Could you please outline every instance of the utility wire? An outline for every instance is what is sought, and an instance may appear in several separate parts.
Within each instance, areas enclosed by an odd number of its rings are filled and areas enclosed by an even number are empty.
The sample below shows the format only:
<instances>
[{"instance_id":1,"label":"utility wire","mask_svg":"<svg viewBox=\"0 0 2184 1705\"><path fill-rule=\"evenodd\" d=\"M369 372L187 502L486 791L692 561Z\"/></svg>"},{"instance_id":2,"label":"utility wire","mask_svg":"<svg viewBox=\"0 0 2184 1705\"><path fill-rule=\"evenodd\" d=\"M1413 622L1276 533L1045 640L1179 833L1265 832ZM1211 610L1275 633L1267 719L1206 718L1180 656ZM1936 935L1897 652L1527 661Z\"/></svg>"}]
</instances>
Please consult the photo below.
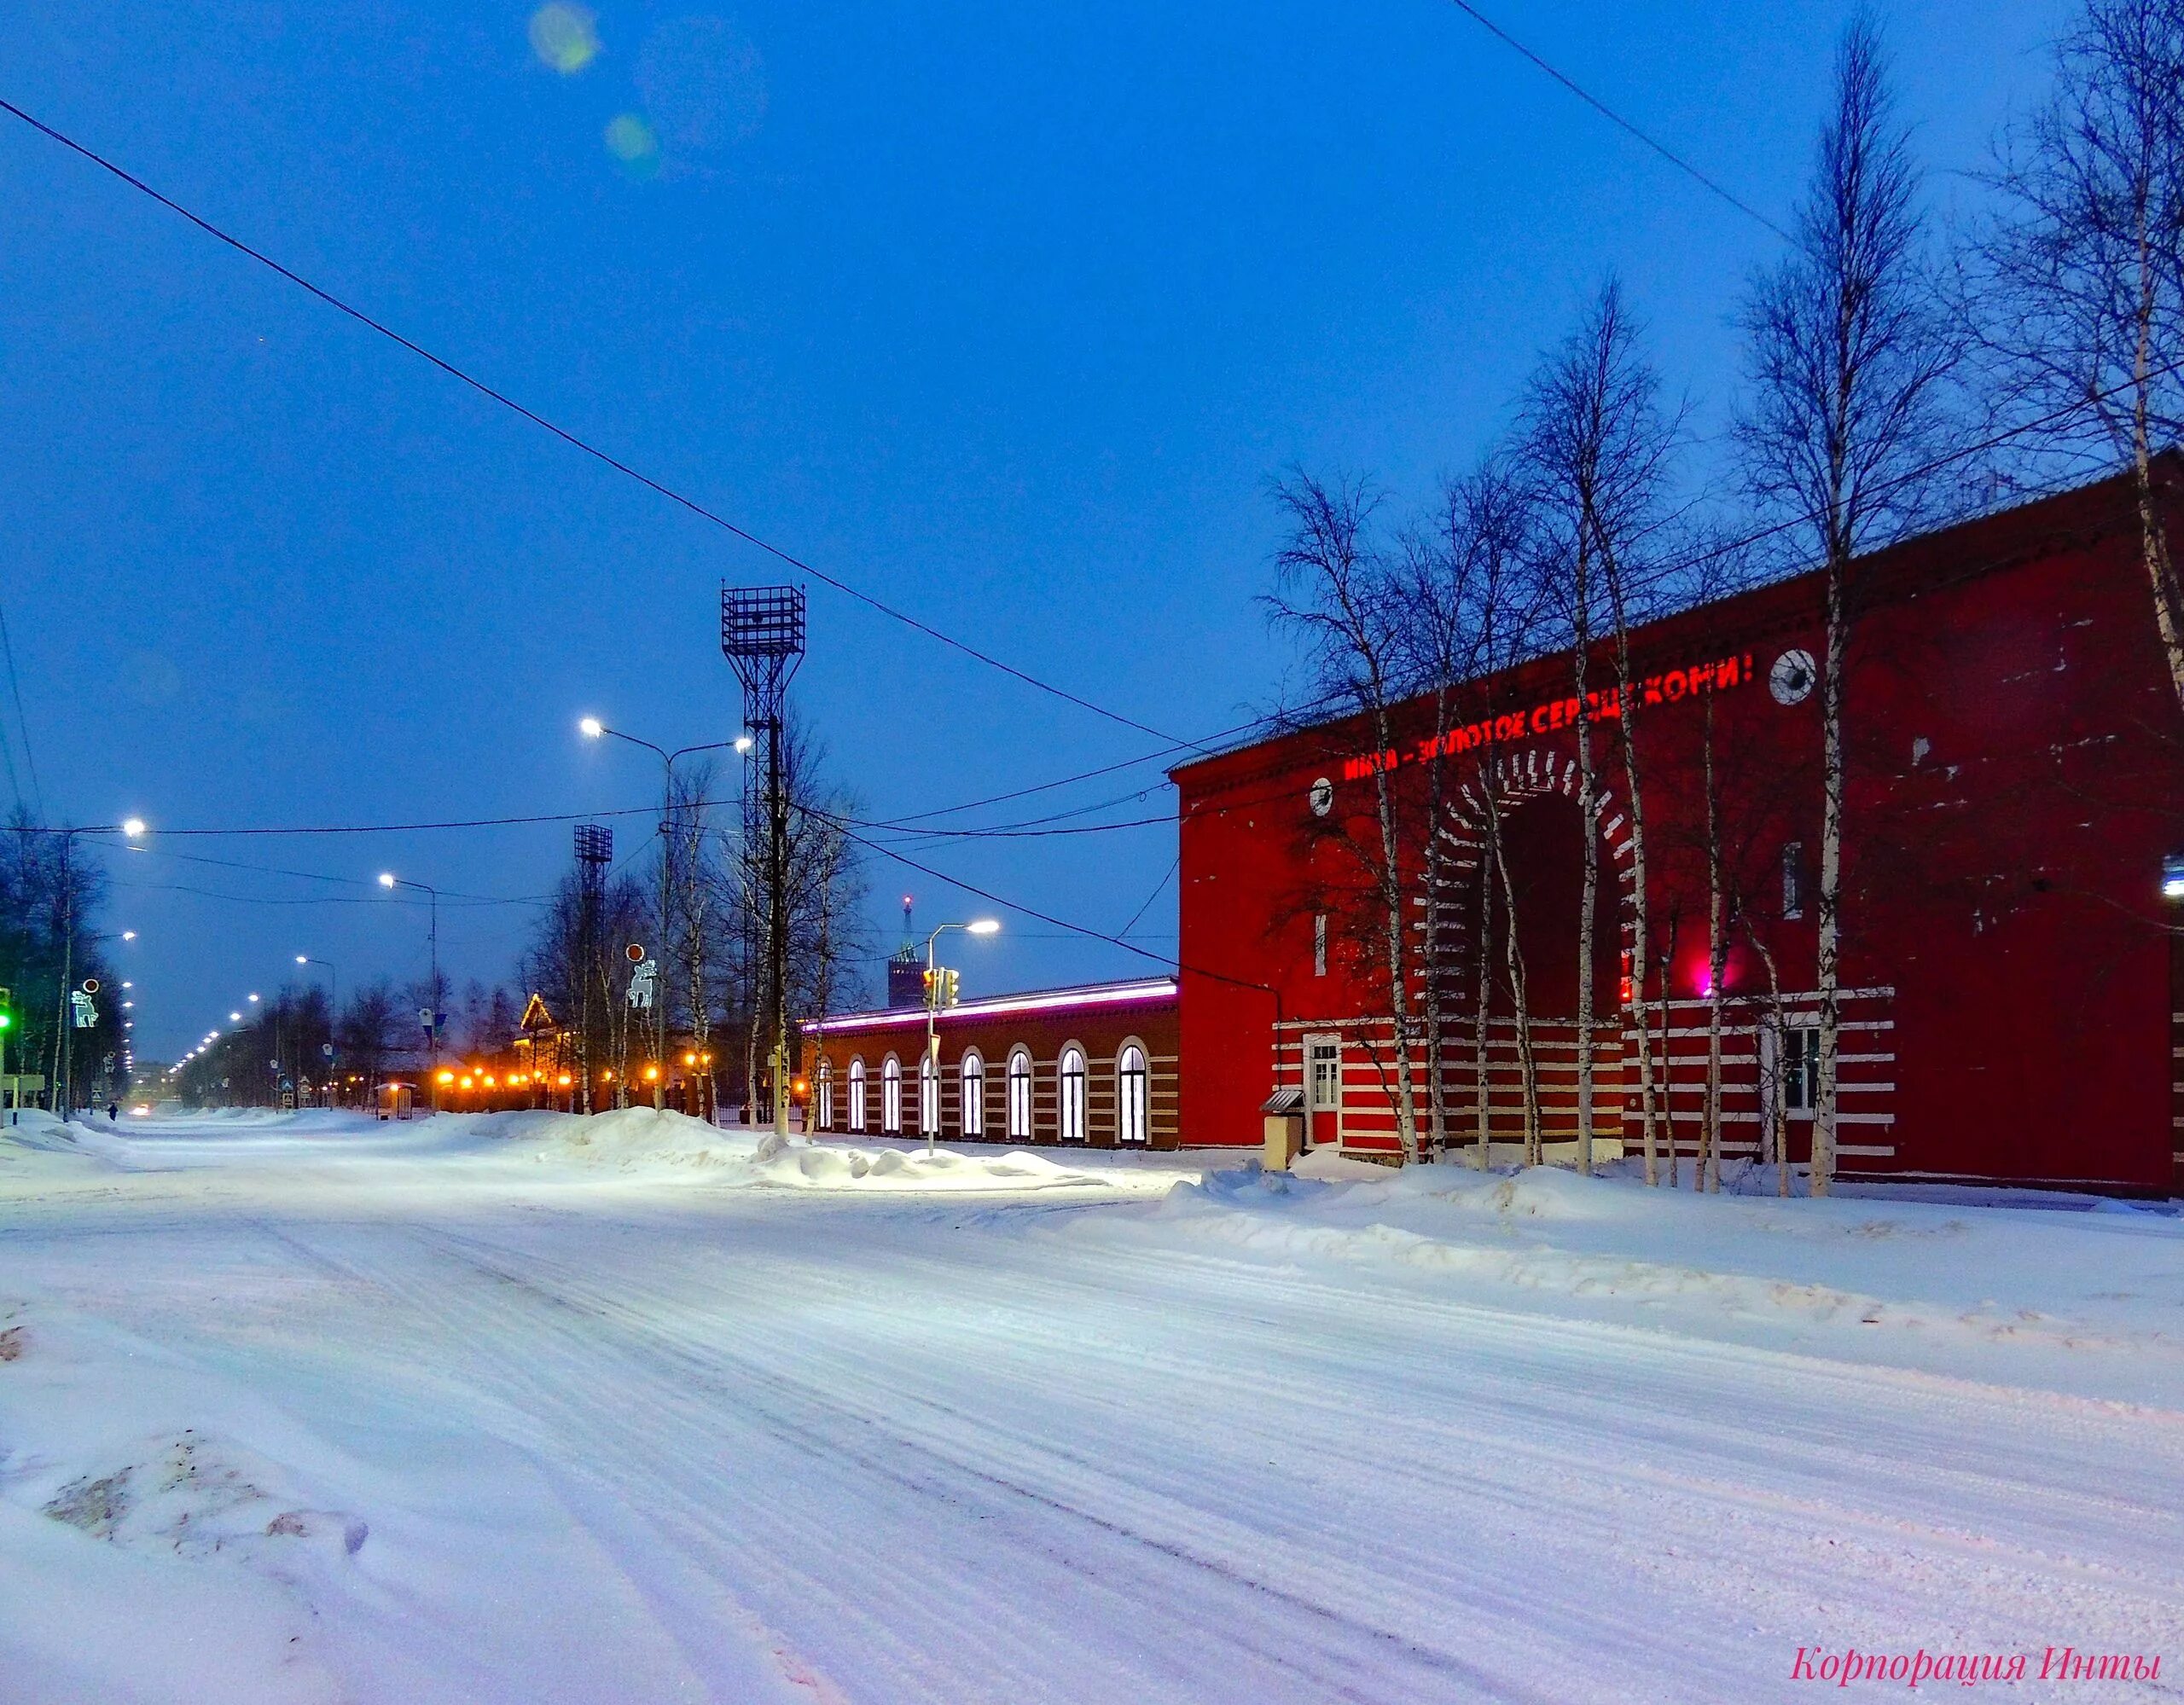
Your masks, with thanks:
<instances>
[{"instance_id":1,"label":"utility wire","mask_svg":"<svg viewBox=\"0 0 2184 1705\"><path fill-rule=\"evenodd\" d=\"M24 713L19 679L3 609L0 607L0 654L4 657L24 757L32 781L33 796L40 818L44 815L44 803L32 749L27 721ZM15 780L12 756L9 765L11 786ZM17 791L17 803L20 804L20 794Z\"/></svg>"},{"instance_id":2,"label":"utility wire","mask_svg":"<svg viewBox=\"0 0 2184 1705\"><path fill-rule=\"evenodd\" d=\"M1786 230L1692 163L1598 98L1466 0L1451 0L1451 3L1464 14L1634 139L1729 206L1787 242L1794 241Z\"/></svg>"},{"instance_id":3,"label":"utility wire","mask_svg":"<svg viewBox=\"0 0 2184 1705\"><path fill-rule=\"evenodd\" d=\"M1194 745L1003 661L882 600L758 536L682 491L653 477L515 399L293 270L133 175L113 161L8 101L0 98L2 110L168 209L219 242L270 270L339 312L403 348L476 392L607 467L790 567L951 649L1042 692L1124 727L1187 747Z\"/></svg>"}]
</instances>

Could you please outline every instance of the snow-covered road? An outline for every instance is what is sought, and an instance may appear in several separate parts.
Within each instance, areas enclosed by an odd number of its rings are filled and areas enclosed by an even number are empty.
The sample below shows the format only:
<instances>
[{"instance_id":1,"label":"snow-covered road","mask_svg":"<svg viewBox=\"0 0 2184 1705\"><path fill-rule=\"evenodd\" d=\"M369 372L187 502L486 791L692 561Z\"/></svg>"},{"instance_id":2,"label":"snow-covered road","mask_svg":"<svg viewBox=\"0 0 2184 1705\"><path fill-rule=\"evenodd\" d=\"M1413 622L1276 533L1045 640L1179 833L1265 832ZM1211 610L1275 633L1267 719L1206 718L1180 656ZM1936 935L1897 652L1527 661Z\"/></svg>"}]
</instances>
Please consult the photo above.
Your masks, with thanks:
<instances>
[{"instance_id":1,"label":"snow-covered road","mask_svg":"<svg viewBox=\"0 0 2184 1705\"><path fill-rule=\"evenodd\" d=\"M64 1152L0 1152L0 1698L851 1701L1757 1700L1804 1696L1797 1649L2038 1654L2048 1645L2164 1656L2162 1691L2184 1656L2184 1380L2174 1380L2184 1238L2155 1217L2008 1214L1890 1205L1815 1257L1766 1215L1841 1215L1847 1204L1687 1203L1729 1252L1680 1273L1591 1214L1530 1210L1359 1187L1164 1192L1198 1167L1022 1168L759 1164L710 1137L653 1145L324 1120L141 1128ZM2078 1319L1994 1330L2030 1234L2039 1261L2109 1261ZM1850 1311L1814 1299L1811 1260L1854 1267L1859 1241L1891 1244L1880 1295L1928 1308L1869 1354L1880 1306L1833 1273ZM1895 1249L1925 1229L1932 1283L1918 1263Z\"/></svg>"}]
</instances>

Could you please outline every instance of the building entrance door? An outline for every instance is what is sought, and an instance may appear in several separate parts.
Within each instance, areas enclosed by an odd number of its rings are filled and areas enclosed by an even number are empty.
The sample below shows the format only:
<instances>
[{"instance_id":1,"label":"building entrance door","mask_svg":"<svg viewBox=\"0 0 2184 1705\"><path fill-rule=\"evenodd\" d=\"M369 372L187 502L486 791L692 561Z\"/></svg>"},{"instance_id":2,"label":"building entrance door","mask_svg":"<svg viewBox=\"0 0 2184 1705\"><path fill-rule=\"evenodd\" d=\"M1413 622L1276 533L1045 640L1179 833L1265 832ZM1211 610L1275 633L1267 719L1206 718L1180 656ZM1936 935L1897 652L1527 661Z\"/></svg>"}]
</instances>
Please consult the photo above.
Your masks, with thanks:
<instances>
[{"instance_id":1,"label":"building entrance door","mask_svg":"<svg viewBox=\"0 0 2184 1705\"><path fill-rule=\"evenodd\" d=\"M1338 1145L1340 1140L1341 1081L1341 1039L1333 1035L1309 1035L1305 1038L1307 1105L1306 1146Z\"/></svg>"}]
</instances>

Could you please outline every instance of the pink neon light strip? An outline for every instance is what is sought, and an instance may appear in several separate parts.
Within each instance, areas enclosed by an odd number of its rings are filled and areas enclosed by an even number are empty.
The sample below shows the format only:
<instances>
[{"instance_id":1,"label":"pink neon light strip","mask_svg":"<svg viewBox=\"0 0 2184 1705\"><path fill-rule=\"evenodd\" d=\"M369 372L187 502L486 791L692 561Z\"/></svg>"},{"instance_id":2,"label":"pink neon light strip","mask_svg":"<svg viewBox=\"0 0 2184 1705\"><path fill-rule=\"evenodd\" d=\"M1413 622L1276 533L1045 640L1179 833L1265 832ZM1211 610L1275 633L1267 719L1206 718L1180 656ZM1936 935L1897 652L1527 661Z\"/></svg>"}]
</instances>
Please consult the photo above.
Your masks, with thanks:
<instances>
[{"instance_id":1,"label":"pink neon light strip","mask_svg":"<svg viewBox=\"0 0 2184 1705\"><path fill-rule=\"evenodd\" d=\"M939 1014L943 1023L968 1018L1144 1002L1174 998L1178 986L1173 979L1159 980L1098 989L992 999L965 1003ZM806 1035L892 1028L923 1024L923 1008L904 1007L881 1013L862 1014L808 1023L802 1027Z\"/></svg>"}]
</instances>

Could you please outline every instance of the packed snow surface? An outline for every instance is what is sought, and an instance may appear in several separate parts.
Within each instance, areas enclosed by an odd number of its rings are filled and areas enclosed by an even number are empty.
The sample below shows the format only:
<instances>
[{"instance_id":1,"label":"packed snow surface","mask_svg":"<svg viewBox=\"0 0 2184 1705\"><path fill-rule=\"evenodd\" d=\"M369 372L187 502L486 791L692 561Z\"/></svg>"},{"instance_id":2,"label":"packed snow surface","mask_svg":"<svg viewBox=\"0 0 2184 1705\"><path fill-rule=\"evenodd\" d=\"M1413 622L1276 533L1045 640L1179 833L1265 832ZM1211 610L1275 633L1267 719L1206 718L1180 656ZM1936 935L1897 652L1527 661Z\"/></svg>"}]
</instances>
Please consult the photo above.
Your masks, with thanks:
<instances>
[{"instance_id":1,"label":"packed snow surface","mask_svg":"<svg viewBox=\"0 0 2184 1705\"><path fill-rule=\"evenodd\" d=\"M2118 1204L1696 1197L1612 1179L1309 1163L1300 1177L1212 1157L764 1140L636 1109L586 1120L532 1113L384 1122L347 1114L200 1116L0 1127L0 1701L322 1702L1751 1701L1805 1697L1798 1650L2030 1655L2053 1647L2162 1657L2150 1691L2028 1680L2009 1697L2165 1696L2184 1662L2184 1221Z\"/></svg>"}]
</instances>

